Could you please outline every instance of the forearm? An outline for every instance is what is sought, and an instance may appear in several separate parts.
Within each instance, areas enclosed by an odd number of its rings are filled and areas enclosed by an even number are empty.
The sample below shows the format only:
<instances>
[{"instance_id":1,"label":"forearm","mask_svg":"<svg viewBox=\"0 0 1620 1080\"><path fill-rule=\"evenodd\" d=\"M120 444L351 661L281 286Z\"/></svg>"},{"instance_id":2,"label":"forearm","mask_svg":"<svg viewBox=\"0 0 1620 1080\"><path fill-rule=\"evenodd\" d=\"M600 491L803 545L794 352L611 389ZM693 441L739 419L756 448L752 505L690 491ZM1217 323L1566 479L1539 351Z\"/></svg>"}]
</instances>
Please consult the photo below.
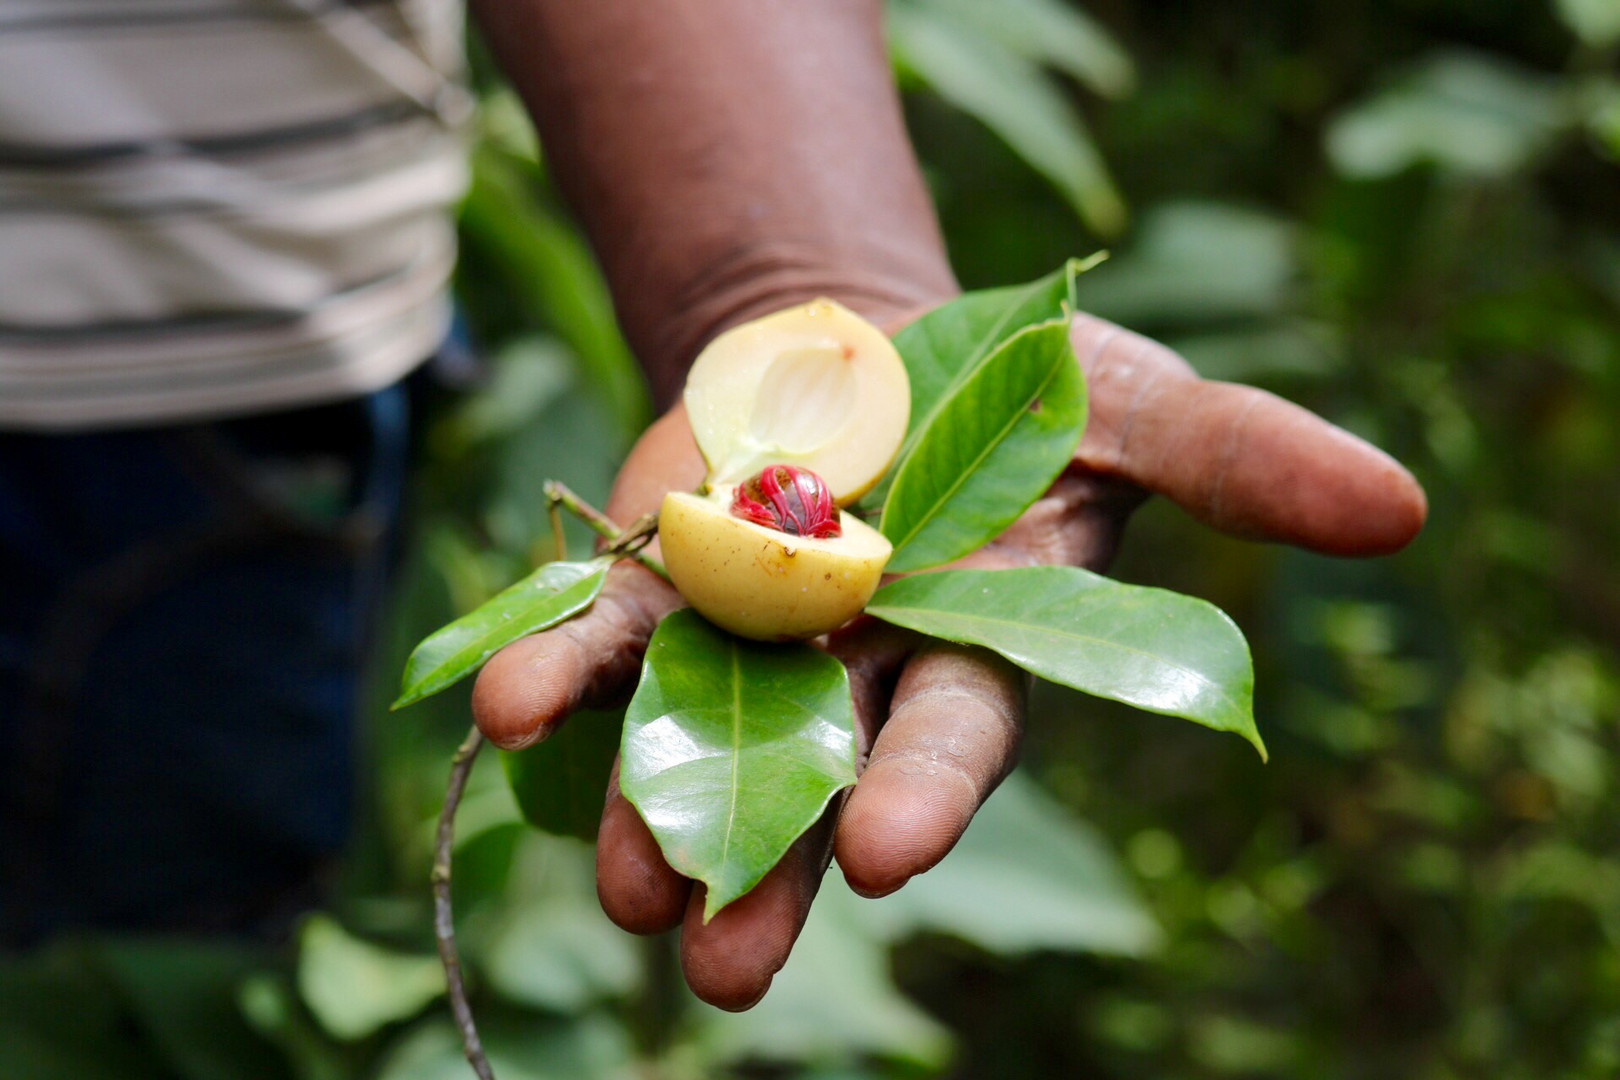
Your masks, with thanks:
<instances>
[{"instance_id":1,"label":"forearm","mask_svg":"<svg viewBox=\"0 0 1620 1080\"><path fill-rule=\"evenodd\" d=\"M906 134L883 43L879 0L474 0L472 9L537 122L553 174L583 220L605 269L625 334L645 365L661 404L674 399L691 358L708 339L731 324L815 295L831 295L872 318L886 320L944 299L955 291L933 211Z\"/></svg>"}]
</instances>

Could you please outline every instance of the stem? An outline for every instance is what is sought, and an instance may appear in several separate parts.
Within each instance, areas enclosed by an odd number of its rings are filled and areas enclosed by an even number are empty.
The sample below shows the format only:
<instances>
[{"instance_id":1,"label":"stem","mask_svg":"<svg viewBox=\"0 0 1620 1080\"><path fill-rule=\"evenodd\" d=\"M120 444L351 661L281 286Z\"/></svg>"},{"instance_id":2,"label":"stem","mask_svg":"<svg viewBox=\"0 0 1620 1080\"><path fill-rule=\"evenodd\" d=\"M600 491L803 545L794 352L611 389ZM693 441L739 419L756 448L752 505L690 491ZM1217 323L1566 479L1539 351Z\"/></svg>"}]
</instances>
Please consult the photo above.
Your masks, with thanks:
<instances>
[{"instance_id":1,"label":"stem","mask_svg":"<svg viewBox=\"0 0 1620 1080\"><path fill-rule=\"evenodd\" d=\"M567 561L567 539L564 531L559 500L550 497L550 492L548 488L548 512L555 545L555 560L560 561Z\"/></svg>"},{"instance_id":2,"label":"stem","mask_svg":"<svg viewBox=\"0 0 1620 1080\"><path fill-rule=\"evenodd\" d=\"M630 557L665 580L669 581L669 575L660 561L640 550L656 535L657 515L644 515L627 530L620 530L607 516L584 500L562 482L551 480L544 485L544 492L554 512L556 507L561 506L577 516L595 532L610 542L605 553Z\"/></svg>"},{"instance_id":3,"label":"stem","mask_svg":"<svg viewBox=\"0 0 1620 1080\"><path fill-rule=\"evenodd\" d=\"M484 741L475 725L454 754L448 786L436 833L431 879L434 902L434 931L441 962L445 972L453 1016L462 1037L464 1054L479 1080L495 1080L472 1015L455 934L452 904L452 861L454 842L454 822L473 766ZM657 514L645 515L622 532L611 520L559 481L547 481L544 487L558 560L566 560L567 548L559 507L568 509L609 542L604 553L633 558L668 581L668 573L660 562L640 550L656 537Z\"/></svg>"},{"instance_id":4,"label":"stem","mask_svg":"<svg viewBox=\"0 0 1620 1080\"><path fill-rule=\"evenodd\" d=\"M559 481L546 481L544 488L545 495L554 506L559 504L581 519L596 532L610 541L617 540L620 535L620 530L607 516L586 502L566 485Z\"/></svg>"},{"instance_id":5,"label":"stem","mask_svg":"<svg viewBox=\"0 0 1620 1080\"><path fill-rule=\"evenodd\" d=\"M438 950L445 973L453 1015L462 1037L465 1056L479 1080L496 1080L484 1051L470 1008L454 930L451 895L451 867L454 833L454 821L470 772L483 743L481 733L474 726L454 755L444 806L438 823L431 876L435 910L434 929Z\"/></svg>"}]
</instances>

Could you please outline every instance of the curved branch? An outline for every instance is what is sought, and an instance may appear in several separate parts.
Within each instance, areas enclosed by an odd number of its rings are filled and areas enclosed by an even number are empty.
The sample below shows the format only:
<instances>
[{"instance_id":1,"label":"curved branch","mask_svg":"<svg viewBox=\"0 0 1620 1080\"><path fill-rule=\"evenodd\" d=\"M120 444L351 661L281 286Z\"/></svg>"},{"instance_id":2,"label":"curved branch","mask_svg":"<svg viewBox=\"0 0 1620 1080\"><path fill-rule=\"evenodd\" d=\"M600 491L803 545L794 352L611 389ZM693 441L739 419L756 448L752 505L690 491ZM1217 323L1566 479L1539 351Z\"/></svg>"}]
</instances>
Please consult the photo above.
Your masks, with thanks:
<instances>
[{"instance_id":1,"label":"curved branch","mask_svg":"<svg viewBox=\"0 0 1620 1080\"><path fill-rule=\"evenodd\" d=\"M483 1048L470 1008L454 930L451 895L451 866L454 836L454 820L472 768L484 739L474 726L454 755L446 797L437 828L431 877L434 900L434 930L439 954L444 968L453 1015L462 1037L465 1056L480 1080L494 1080L494 1075Z\"/></svg>"}]
</instances>

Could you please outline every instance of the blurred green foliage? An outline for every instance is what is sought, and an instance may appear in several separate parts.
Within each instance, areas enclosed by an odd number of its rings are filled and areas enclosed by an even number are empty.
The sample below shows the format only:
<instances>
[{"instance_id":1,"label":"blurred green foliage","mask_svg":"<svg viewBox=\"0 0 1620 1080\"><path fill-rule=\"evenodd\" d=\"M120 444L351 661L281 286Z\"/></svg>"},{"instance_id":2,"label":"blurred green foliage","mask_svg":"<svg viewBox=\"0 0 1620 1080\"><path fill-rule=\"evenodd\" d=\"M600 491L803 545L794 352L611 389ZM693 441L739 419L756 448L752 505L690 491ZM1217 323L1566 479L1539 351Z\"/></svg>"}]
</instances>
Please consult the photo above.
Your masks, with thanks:
<instances>
[{"instance_id":1,"label":"blurred green foliage","mask_svg":"<svg viewBox=\"0 0 1620 1080\"><path fill-rule=\"evenodd\" d=\"M1611 0L1370 0L1366 3L998 2L895 0L895 49L911 120L964 285L1022 281L1119 233L1115 259L1082 281L1086 306L1174 344L1206 375L1265 385L1383 446L1418 472L1432 499L1430 528L1409 552L1380 562L1346 563L1214 536L1158 502L1139 513L1116 573L1208 598L1232 613L1252 640L1269 767L1235 739L1050 690L1034 700L1024 774L996 796L953 858L887 901L858 900L832 875L794 958L756 1011L731 1017L699 1005L682 989L669 944L627 938L599 914L586 845L526 830L492 760L476 771L457 842L457 905L480 1016L501 1077L1008 1077L1606 1080L1620 1074L1620 571L1620 70L1620 11ZM429 960L428 849L449 756L467 721L465 687L390 717L382 708L410 644L545 558L543 479L555 475L597 500L650 408L585 248L560 208L516 103L490 88L466 218L461 297L492 362L486 384L441 408L426 433L417 493L419 526L378 663L367 820L332 909L280 953L182 942L69 941L0 968L0 1074L9 1080L174 1077L432 1080L466 1075Z\"/></svg>"}]
</instances>

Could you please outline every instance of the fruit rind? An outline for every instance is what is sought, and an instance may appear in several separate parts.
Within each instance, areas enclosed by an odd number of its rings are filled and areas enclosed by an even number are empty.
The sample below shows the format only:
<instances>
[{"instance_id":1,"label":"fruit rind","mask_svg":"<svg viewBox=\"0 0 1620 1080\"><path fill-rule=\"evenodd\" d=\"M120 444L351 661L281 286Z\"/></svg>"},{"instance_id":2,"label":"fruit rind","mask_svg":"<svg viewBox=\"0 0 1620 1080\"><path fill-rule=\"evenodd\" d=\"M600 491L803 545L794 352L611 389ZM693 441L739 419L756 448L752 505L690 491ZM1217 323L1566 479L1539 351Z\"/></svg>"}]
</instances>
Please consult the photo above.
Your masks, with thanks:
<instances>
[{"instance_id":1,"label":"fruit rind","mask_svg":"<svg viewBox=\"0 0 1620 1080\"><path fill-rule=\"evenodd\" d=\"M721 489L709 497L670 492L659 513L660 555L673 583L690 605L715 624L741 636L764 641L799 640L830 632L859 614L875 592L892 547L882 535L847 512L840 515L843 536L828 539L794 536L729 515L730 489Z\"/></svg>"}]
</instances>

